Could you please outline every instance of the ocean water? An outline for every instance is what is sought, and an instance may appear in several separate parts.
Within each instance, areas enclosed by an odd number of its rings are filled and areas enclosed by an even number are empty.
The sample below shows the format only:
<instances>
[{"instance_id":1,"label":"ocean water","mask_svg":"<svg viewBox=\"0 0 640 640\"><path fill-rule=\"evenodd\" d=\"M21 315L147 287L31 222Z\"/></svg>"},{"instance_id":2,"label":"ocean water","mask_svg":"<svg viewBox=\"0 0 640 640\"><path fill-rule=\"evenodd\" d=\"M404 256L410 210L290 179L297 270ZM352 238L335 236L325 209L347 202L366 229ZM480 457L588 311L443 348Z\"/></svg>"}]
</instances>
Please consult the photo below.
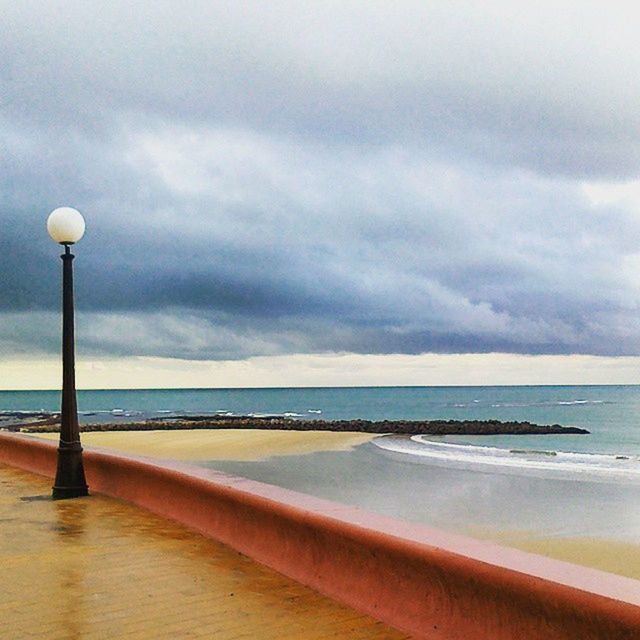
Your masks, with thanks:
<instances>
[{"instance_id":1,"label":"ocean water","mask_svg":"<svg viewBox=\"0 0 640 640\"><path fill-rule=\"evenodd\" d=\"M294 418L351 419L492 419L581 426L592 431L589 435L429 437L381 436L350 451L322 452L298 456L277 456L253 462L213 460L199 464L350 504L387 515L460 531L475 532L525 531L557 536L592 536L637 542L640 537L640 386L516 386L512 387L424 387L79 391L79 408L83 421L117 421L183 414L288 415ZM58 411L59 392L41 391L33 392L0 392L0 411Z\"/></svg>"},{"instance_id":2,"label":"ocean water","mask_svg":"<svg viewBox=\"0 0 640 640\"><path fill-rule=\"evenodd\" d=\"M591 430L590 436L492 436L468 438L447 438L450 443L529 449L562 450L570 452L621 455L640 455L640 385L624 386L397 387L234 389L120 390L78 391L78 402L81 421L89 422L138 419L183 414L285 415L295 418L336 420L360 418L373 420L396 419L477 419L526 420L541 424L559 423L565 426L580 426ZM56 391L0 391L0 417L2 411L59 411L60 394Z\"/></svg>"}]
</instances>

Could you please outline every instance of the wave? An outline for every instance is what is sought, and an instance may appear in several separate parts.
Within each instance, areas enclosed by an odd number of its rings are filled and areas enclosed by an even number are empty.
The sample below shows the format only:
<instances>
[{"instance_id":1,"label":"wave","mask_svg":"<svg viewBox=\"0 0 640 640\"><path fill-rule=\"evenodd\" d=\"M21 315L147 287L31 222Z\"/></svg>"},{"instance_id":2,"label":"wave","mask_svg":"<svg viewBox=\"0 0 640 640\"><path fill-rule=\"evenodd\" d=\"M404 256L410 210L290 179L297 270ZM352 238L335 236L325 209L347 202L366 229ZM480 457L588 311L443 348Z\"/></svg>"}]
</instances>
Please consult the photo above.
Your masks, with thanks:
<instances>
[{"instance_id":1,"label":"wave","mask_svg":"<svg viewBox=\"0 0 640 640\"><path fill-rule=\"evenodd\" d=\"M499 470L522 472L533 471L555 471L579 476L612 477L640 480L640 455L583 453L543 449L505 448L437 442L424 435L414 436L384 436L373 439L373 443L380 449L449 466L482 469L492 468Z\"/></svg>"},{"instance_id":2,"label":"wave","mask_svg":"<svg viewBox=\"0 0 640 640\"><path fill-rule=\"evenodd\" d=\"M601 400L591 400L575 399L573 400L561 400L547 401L525 402L496 402L489 404L493 408L510 408L533 407L544 407L567 406L602 405L600 404L613 404L613 402Z\"/></svg>"},{"instance_id":3,"label":"wave","mask_svg":"<svg viewBox=\"0 0 640 640\"><path fill-rule=\"evenodd\" d=\"M125 417L148 416L156 415L169 417L177 415L190 416L188 415L231 417L237 415L245 415L249 417L263 418L268 417L305 418L309 414L321 414L322 410L308 410L307 413L300 413L293 411L288 411L281 413L276 413L254 412L236 414L235 412L224 409L219 409L214 411L206 410L191 411L161 410L140 410L128 409L117 407L118 408L108 409L78 411L79 416L100 416L104 421L114 417L120 418ZM34 414L36 412L18 412L0 411L0 419L2 419L3 413L15 415L19 413L26 416Z\"/></svg>"},{"instance_id":4,"label":"wave","mask_svg":"<svg viewBox=\"0 0 640 640\"><path fill-rule=\"evenodd\" d=\"M527 401L520 402L512 401L486 401L474 400L471 402L461 402L447 405L456 408L472 408L476 409L480 406L487 406L493 408L516 408L539 407L574 406L591 405L614 404L613 401L601 400L570 399L572 400Z\"/></svg>"},{"instance_id":5,"label":"wave","mask_svg":"<svg viewBox=\"0 0 640 640\"><path fill-rule=\"evenodd\" d=\"M144 415L144 412L135 410L127 410L120 408L113 408L109 413L114 417L131 417L140 416Z\"/></svg>"}]
</instances>

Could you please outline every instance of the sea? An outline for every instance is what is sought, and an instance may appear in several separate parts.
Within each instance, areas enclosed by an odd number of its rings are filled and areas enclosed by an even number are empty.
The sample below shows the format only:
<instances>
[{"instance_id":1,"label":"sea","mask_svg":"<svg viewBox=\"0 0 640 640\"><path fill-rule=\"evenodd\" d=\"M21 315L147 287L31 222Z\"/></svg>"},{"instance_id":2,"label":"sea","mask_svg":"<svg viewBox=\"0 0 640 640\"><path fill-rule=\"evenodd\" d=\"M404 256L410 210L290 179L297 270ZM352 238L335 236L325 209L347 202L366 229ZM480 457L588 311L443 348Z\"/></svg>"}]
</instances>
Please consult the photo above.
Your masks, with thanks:
<instances>
[{"instance_id":1,"label":"sea","mask_svg":"<svg viewBox=\"0 0 640 640\"><path fill-rule=\"evenodd\" d=\"M596 386L355 387L315 388L99 390L78 391L80 422L128 421L177 415L276 415L299 419L427 420L432 419L524 421L582 427L591 431L588 435L378 437L349 451L327 451L295 456L278 456L252 461L210 460L198 464L361 507L380 513L464 532L535 531L558 536L588 536L637 542L640 538L640 385L604 385ZM0 396L0 428L8 412L58 411L61 394L54 391L1 391Z\"/></svg>"},{"instance_id":2,"label":"sea","mask_svg":"<svg viewBox=\"0 0 640 640\"><path fill-rule=\"evenodd\" d=\"M544 436L545 449L589 454L640 455L640 385L600 386L482 386L460 387L379 387L202 389L88 390L77 392L81 422L108 422L178 415L273 415L304 419L426 420L430 419L528 421L540 424L560 424L564 426L579 426L592 431L590 436ZM59 391L0 391L0 418L5 412L59 411L60 395ZM510 446L515 442L521 448L539 448L541 436L482 436L481 443L495 447ZM464 443L465 438L454 438L451 442ZM479 442L477 436L468 442Z\"/></svg>"}]
</instances>

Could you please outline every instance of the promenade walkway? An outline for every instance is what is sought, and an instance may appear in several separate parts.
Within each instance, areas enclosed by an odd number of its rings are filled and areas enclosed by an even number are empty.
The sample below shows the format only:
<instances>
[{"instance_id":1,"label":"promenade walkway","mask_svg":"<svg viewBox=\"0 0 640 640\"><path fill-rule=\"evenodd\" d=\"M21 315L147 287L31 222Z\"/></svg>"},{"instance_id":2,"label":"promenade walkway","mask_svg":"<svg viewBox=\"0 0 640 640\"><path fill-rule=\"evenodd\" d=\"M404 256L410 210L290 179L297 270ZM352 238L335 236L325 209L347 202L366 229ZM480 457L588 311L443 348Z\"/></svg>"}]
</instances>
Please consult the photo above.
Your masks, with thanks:
<instances>
[{"instance_id":1,"label":"promenade walkway","mask_svg":"<svg viewBox=\"0 0 640 640\"><path fill-rule=\"evenodd\" d=\"M245 638L254 640L289 639L393 640L407 637L370 618L338 604L217 543L129 504L97 495L81 499L54 502L49 499L51 480L0 465L0 564L2 568L0 608L0 638L8 639L44 638L48 640L202 638L229 640Z\"/></svg>"}]
</instances>

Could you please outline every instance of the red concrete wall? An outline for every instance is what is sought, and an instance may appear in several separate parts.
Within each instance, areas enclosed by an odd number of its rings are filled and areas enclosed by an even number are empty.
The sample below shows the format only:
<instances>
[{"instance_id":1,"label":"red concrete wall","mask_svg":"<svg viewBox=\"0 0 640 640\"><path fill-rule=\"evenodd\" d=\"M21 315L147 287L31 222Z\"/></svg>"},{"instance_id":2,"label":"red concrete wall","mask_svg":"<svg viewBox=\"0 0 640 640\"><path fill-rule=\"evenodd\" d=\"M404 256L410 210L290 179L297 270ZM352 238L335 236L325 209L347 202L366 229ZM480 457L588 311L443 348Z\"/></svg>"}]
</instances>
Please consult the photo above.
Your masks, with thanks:
<instances>
[{"instance_id":1,"label":"red concrete wall","mask_svg":"<svg viewBox=\"0 0 640 640\"><path fill-rule=\"evenodd\" d=\"M85 468L90 490L125 499L225 543L259 561L327 595L419 638L447 640L553 640L637 640L640 636L640 582L443 532L370 514L360 510L261 483L184 465L159 465L144 459L86 450ZM0 461L52 477L55 471L55 445L32 438L0 432Z\"/></svg>"}]
</instances>

